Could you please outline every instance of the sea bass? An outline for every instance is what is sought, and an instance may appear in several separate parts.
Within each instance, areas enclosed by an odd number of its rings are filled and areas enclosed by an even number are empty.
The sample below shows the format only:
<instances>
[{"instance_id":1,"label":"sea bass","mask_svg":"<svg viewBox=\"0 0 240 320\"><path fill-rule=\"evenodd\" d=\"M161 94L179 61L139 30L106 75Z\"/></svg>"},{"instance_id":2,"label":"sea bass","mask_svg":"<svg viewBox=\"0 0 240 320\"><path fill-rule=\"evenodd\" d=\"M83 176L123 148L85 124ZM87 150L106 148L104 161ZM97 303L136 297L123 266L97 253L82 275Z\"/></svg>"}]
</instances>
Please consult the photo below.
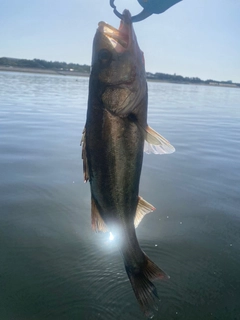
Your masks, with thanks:
<instances>
[{"instance_id":1,"label":"sea bass","mask_svg":"<svg viewBox=\"0 0 240 320\"><path fill-rule=\"evenodd\" d=\"M118 240L126 271L137 299L144 313L149 317L153 317L153 309L156 308L157 290L150 280L169 278L158 266L154 264L140 248L136 235L135 228L147 213L152 212L155 208L139 196L139 185L144 149L148 153L172 153L175 149L168 141L147 125L147 106L148 94L143 53L139 48L131 20L131 15L128 10L124 10L122 19L118 30L104 22L100 22L93 42L92 66L89 84L89 91L87 117L82 139L82 153L84 173L84 180L90 182L91 192L91 212L92 228L96 231L111 231Z\"/></svg>"}]
</instances>

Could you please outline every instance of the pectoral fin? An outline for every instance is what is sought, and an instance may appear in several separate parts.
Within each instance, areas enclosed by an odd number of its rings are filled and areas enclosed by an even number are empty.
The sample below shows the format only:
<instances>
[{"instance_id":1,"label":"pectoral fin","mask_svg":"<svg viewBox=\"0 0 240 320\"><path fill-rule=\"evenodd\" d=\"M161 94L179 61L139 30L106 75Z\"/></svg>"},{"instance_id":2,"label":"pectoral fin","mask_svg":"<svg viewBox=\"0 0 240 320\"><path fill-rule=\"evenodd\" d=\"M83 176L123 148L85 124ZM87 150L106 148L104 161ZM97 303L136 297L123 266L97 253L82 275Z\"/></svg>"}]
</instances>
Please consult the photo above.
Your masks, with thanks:
<instances>
[{"instance_id":1,"label":"pectoral fin","mask_svg":"<svg viewBox=\"0 0 240 320\"><path fill-rule=\"evenodd\" d=\"M170 142L154 130L151 127L147 126L144 130L143 128L145 141L144 146L144 152L148 154L154 153L155 154L169 154L174 152L176 150L175 149L170 143Z\"/></svg>"},{"instance_id":2,"label":"pectoral fin","mask_svg":"<svg viewBox=\"0 0 240 320\"><path fill-rule=\"evenodd\" d=\"M134 221L135 228L137 228L144 216L149 213L154 211L156 208L146 201L141 197L139 195L139 199L138 204Z\"/></svg>"},{"instance_id":3,"label":"pectoral fin","mask_svg":"<svg viewBox=\"0 0 240 320\"><path fill-rule=\"evenodd\" d=\"M107 227L105 223L101 217L96 205L94 198L92 198L91 201L91 215L92 229L96 232L107 232Z\"/></svg>"},{"instance_id":4,"label":"pectoral fin","mask_svg":"<svg viewBox=\"0 0 240 320\"><path fill-rule=\"evenodd\" d=\"M87 182L89 179L88 165L87 161L86 150L86 128L84 128L82 135L82 140L81 138L80 146L82 146L82 152L83 166L84 182Z\"/></svg>"}]
</instances>

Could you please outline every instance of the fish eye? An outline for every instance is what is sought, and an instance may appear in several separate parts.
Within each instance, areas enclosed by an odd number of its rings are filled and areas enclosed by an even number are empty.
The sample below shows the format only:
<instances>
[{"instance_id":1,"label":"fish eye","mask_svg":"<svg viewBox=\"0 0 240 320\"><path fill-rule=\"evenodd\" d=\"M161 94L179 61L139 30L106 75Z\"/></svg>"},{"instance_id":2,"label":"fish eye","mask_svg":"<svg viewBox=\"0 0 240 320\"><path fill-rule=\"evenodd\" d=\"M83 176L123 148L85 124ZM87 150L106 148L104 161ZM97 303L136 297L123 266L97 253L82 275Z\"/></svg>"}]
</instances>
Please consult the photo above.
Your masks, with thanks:
<instances>
[{"instance_id":1,"label":"fish eye","mask_svg":"<svg viewBox=\"0 0 240 320\"><path fill-rule=\"evenodd\" d=\"M101 49L103 50L100 50L98 54L98 59L99 57L100 62L104 64L111 60L112 55L111 52L106 49Z\"/></svg>"}]
</instances>

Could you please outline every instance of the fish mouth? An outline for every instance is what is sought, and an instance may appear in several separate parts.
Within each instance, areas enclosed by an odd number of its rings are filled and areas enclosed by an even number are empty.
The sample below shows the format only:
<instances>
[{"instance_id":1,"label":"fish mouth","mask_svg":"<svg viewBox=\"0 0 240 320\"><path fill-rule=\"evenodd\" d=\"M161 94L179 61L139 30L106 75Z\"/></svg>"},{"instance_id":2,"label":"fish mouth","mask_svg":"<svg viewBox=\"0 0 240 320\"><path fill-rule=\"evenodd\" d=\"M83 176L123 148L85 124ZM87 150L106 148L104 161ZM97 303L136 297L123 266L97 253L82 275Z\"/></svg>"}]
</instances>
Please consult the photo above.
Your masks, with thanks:
<instances>
[{"instance_id":1,"label":"fish mouth","mask_svg":"<svg viewBox=\"0 0 240 320\"><path fill-rule=\"evenodd\" d=\"M128 10L124 10L120 24L119 29L117 29L110 25L102 21L98 23L98 31L102 33L109 41L113 49L114 49L118 52L120 52L124 51L129 48L131 41L131 32L132 28L131 15L129 11Z\"/></svg>"}]
</instances>

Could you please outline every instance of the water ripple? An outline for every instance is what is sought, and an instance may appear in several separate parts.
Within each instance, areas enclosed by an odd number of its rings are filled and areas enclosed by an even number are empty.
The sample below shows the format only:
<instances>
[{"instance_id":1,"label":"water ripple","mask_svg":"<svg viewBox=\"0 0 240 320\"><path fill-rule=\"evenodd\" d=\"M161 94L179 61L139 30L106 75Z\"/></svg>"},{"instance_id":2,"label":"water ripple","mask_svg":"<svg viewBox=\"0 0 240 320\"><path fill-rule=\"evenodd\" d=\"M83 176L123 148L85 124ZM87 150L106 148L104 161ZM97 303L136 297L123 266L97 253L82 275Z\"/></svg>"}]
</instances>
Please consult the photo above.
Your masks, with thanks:
<instances>
[{"instance_id":1,"label":"water ripple","mask_svg":"<svg viewBox=\"0 0 240 320\"><path fill-rule=\"evenodd\" d=\"M83 184L81 152L79 144L86 115L88 79L71 77L0 72L0 164L1 172L0 195L0 246L1 254L0 275L0 309L2 319L52 319L67 320L88 319L125 320L142 319L142 315L126 274L121 256L115 243L109 241L108 235L94 234L91 229L89 184ZM140 195L155 206L156 210L145 217L137 230L140 245L149 257L172 277L167 281L155 281L161 301L156 319L173 320L235 319L239 314L239 294L240 244L239 239L240 217L239 213L240 149L240 89L170 84L149 82L149 93L148 124L168 139L176 148L176 153L166 156L145 155L140 186Z\"/></svg>"}]
</instances>

